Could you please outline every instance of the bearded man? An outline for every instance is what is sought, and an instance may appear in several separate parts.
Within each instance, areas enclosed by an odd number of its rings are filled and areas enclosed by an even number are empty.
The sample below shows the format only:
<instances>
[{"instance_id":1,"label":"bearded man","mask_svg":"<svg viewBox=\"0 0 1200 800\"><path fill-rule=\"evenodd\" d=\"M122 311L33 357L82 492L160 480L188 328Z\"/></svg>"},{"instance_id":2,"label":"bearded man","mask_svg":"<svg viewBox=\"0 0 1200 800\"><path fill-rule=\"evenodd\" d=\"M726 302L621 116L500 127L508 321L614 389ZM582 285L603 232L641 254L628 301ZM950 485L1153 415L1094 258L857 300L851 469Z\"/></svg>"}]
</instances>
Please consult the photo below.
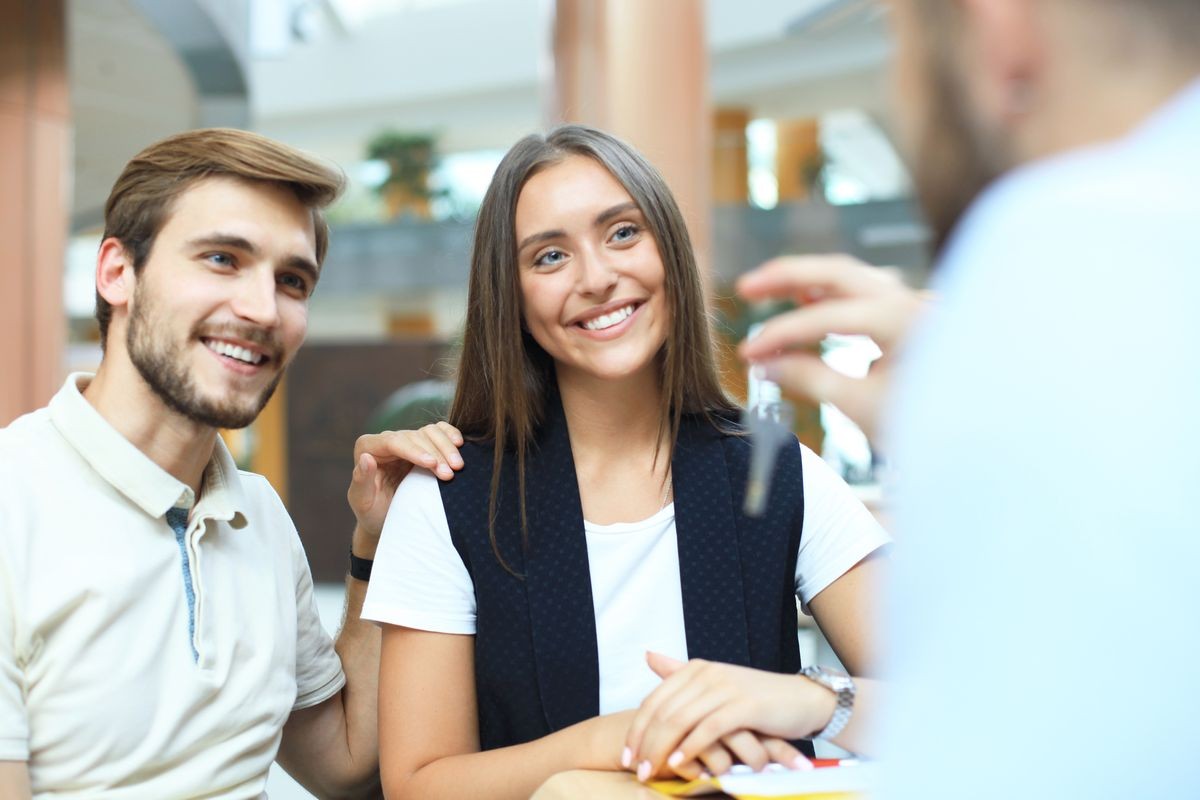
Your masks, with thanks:
<instances>
[{"instance_id":1,"label":"bearded man","mask_svg":"<svg viewBox=\"0 0 1200 800\"><path fill-rule=\"evenodd\" d=\"M738 289L745 298L790 297L803 305L770 321L741 352L794 393L834 403L874 435L882 426L884 451L896 468L893 570L884 628L890 665L885 702L841 707L864 748L887 759L887 798L1200 797L1200 761L1194 753L1199 705L1200 526L1196 522L1200 404L1200 90L1200 4L1194 0L888 0L895 36L896 110L918 191L939 249L934 302L845 257L780 258L741 278ZM802 679L663 664L663 695L689 696L693 715L644 708L631 736L631 749L650 750L653 764L683 763L726 730L746 728L777 736L801 735L811 685ZM814 344L831 332L870 334L886 353L864 380L841 376L811 354Z\"/></svg>"},{"instance_id":2,"label":"bearded man","mask_svg":"<svg viewBox=\"0 0 1200 800\"><path fill-rule=\"evenodd\" d=\"M249 425L264 406L305 337L308 301L320 274L329 236L322 211L341 191L341 174L284 145L243 131L202 129L153 144L128 163L109 196L96 271L97 314L105 353L96 375L72 374L50 404L0 431L0 797L63 796L142 798L259 797L275 756L302 783L322 796L372 792L377 786L376 687L380 634L358 618L366 582L348 580L348 612L336 645L320 627L305 551L280 500L263 477L239 471L216 432ZM371 559L376 539L358 529L351 552Z\"/></svg>"}]
</instances>

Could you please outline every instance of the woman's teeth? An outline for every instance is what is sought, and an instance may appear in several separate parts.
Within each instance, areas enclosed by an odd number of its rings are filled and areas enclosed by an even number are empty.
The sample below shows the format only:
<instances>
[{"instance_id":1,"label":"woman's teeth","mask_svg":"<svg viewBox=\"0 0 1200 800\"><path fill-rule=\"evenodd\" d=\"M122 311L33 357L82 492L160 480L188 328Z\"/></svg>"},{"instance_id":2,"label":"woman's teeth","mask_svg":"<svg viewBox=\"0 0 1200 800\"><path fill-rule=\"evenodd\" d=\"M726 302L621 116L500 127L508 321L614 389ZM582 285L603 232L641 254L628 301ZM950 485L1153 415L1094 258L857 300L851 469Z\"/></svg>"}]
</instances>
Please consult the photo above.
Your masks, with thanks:
<instances>
[{"instance_id":1,"label":"woman's teeth","mask_svg":"<svg viewBox=\"0 0 1200 800\"><path fill-rule=\"evenodd\" d=\"M594 331L602 330L618 324L628 318L635 310L632 304L617 310L586 321L580 324L586 329Z\"/></svg>"}]
</instances>

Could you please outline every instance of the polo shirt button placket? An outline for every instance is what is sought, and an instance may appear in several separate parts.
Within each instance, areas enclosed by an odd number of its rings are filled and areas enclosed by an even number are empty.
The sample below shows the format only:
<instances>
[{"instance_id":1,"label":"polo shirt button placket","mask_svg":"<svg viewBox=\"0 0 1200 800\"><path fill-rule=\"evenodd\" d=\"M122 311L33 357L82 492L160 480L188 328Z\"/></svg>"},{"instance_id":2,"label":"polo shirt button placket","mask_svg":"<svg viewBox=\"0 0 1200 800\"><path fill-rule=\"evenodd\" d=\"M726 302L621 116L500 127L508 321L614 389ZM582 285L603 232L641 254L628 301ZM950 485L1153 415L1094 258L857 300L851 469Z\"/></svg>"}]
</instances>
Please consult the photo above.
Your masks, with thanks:
<instances>
[{"instance_id":1,"label":"polo shirt button placket","mask_svg":"<svg viewBox=\"0 0 1200 800\"><path fill-rule=\"evenodd\" d=\"M206 608L206 598L203 589L200 541L206 530L208 518L200 518L193 529L189 532L188 543L195 600L193 646L197 654L197 665L202 668L206 667L207 654L202 634Z\"/></svg>"}]
</instances>

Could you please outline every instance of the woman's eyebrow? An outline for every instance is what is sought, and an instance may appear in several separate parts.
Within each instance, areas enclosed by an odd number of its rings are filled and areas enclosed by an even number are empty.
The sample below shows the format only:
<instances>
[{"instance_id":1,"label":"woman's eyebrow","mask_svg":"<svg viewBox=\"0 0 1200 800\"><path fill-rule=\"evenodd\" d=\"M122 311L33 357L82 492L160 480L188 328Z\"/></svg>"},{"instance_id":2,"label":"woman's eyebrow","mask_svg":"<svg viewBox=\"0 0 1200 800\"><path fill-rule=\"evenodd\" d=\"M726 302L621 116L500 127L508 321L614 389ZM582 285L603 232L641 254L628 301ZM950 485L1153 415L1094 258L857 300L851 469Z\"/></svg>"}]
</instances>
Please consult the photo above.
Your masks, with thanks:
<instances>
[{"instance_id":1,"label":"woman's eyebrow","mask_svg":"<svg viewBox=\"0 0 1200 800\"><path fill-rule=\"evenodd\" d=\"M524 251L529 245L545 241L559 238L566 235L565 231L561 230L549 230L530 235L522 240L518 246L518 252Z\"/></svg>"},{"instance_id":2,"label":"woman's eyebrow","mask_svg":"<svg viewBox=\"0 0 1200 800\"><path fill-rule=\"evenodd\" d=\"M595 226L602 226L606 224L614 218L630 211L640 211L639 206L634 201L630 201L613 206L597 215L594 222Z\"/></svg>"},{"instance_id":3,"label":"woman's eyebrow","mask_svg":"<svg viewBox=\"0 0 1200 800\"><path fill-rule=\"evenodd\" d=\"M640 211L639 205L632 201L628 201L611 207L599 213L594 220L594 225L598 227L606 224L614 218L631 211ZM517 247L519 253L533 244L566 236L566 231L555 229L532 234L521 241Z\"/></svg>"}]
</instances>

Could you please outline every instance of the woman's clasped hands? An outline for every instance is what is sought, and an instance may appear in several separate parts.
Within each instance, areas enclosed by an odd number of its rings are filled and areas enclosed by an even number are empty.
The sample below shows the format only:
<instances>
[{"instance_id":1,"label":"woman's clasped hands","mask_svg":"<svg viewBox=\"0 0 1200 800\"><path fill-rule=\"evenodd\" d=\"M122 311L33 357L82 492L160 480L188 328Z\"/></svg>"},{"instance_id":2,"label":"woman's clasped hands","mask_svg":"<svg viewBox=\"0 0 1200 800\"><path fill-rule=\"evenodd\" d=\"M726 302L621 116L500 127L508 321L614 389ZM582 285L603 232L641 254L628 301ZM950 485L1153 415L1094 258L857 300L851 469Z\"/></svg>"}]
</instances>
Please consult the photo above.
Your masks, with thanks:
<instances>
[{"instance_id":1,"label":"woman's clasped hands","mask_svg":"<svg viewBox=\"0 0 1200 800\"><path fill-rule=\"evenodd\" d=\"M742 763L757 771L773 763L791 769L812 769L812 763L788 741L806 737L825 727L833 713L836 702L833 693L800 676L781 674L696 659L684 663L657 653L647 653L647 662L664 681L641 703L628 730L620 763L644 781L652 777L678 776L689 780L726 773L734 763Z\"/></svg>"}]
</instances>

